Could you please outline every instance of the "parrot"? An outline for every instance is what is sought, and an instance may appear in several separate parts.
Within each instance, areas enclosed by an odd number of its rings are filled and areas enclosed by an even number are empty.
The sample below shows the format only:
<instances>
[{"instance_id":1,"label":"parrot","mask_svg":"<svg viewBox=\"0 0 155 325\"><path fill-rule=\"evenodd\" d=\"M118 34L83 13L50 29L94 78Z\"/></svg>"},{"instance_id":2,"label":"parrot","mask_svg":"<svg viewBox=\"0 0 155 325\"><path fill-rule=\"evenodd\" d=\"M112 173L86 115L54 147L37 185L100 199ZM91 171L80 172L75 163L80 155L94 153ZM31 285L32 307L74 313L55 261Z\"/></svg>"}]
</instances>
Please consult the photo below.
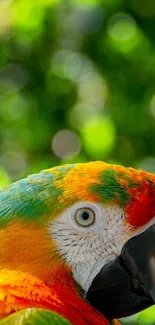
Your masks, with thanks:
<instances>
[{"instance_id":1,"label":"parrot","mask_svg":"<svg viewBox=\"0 0 155 325\"><path fill-rule=\"evenodd\" d=\"M31 319L30 324L42 324L41 319L48 324L97 325L109 325L109 319L129 316L153 305L155 300L155 175L142 170L107 163L100 161L63 165L44 170L13 183L0 190L0 325L17 324L27 324L27 318Z\"/></svg>"}]
</instances>

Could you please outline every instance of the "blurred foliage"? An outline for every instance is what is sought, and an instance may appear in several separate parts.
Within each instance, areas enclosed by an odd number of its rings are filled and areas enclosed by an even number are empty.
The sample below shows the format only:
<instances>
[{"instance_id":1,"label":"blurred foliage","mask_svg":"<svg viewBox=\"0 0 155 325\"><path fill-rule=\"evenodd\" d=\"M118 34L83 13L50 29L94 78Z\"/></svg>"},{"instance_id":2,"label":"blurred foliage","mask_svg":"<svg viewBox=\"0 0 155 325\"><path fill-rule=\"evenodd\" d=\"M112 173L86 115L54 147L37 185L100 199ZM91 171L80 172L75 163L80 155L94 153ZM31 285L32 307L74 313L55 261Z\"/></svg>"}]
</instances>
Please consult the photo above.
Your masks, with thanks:
<instances>
[{"instance_id":1,"label":"blurred foliage","mask_svg":"<svg viewBox=\"0 0 155 325\"><path fill-rule=\"evenodd\" d=\"M142 168L151 172L155 172L155 29L155 0L149 0L13 0L0 0L0 181L1 187L28 174L56 165L73 162L99 160ZM154 309L139 316L146 320L145 324L150 324L148 318L154 316ZM137 324L142 324L142 319L137 318Z\"/></svg>"}]
</instances>

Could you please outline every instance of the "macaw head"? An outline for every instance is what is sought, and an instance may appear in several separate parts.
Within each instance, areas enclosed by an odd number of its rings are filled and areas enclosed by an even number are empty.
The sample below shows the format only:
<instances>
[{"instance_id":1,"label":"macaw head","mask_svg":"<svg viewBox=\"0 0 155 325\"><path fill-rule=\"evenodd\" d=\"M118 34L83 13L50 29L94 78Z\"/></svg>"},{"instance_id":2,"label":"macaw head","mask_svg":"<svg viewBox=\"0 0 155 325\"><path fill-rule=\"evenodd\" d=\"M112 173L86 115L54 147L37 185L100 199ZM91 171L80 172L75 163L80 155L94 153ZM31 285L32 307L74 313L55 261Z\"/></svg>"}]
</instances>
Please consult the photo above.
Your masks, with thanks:
<instances>
[{"instance_id":1,"label":"macaw head","mask_svg":"<svg viewBox=\"0 0 155 325\"><path fill-rule=\"evenodd\" d=\"M155 176L144 171L98 162L92 162L83 164L67 165L53 168L31 176L10 185L0 191L0 267L16 269L34 274L49 283L53 281L58 268L66 268L69 272L80 289L81 293L89 302L95 308L108 317L114 318L127 316L135 313L153 304L155 299Z\"/></svg>"}]
</instances>

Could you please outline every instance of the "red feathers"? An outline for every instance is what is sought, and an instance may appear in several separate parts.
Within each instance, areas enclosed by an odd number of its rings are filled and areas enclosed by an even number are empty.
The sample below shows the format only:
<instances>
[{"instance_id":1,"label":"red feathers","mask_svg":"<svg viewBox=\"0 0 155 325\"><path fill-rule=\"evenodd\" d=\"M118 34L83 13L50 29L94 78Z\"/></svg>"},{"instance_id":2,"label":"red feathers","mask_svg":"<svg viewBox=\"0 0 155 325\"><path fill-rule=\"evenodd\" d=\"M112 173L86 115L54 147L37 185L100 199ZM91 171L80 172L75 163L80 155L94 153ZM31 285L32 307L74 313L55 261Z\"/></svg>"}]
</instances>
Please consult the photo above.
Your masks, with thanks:
<instances>
[{"instance_id":1,"label":"red feathers","mask_svg":"<svg viewBox=\"0 0 155 325\"><path fill-rule=\"evenodd\" d=\"M127 206L126 211L128 215L128 221L131 225L138 226L136 227L142 226L149 222L155 215L155 185L147 180L148 181L144 180L139 187L131 188L129 190L131 197L131 203Z\"/></svg>"},{"instance_id":2,"label":"red feathers","mask_svg":"<svg viewBox=\"0 0 155 325\"><path fill-rule=\"evenodd\" d=\"M76 289L70 274L66 268L59 272L55 280L51 286L47 285L37 278L27 273L23 273L18 271L10 270L0 270L0 314L1 318L5 317L12 313L29 307L41 308L56 312L64 317L68 320L74 325L108 325L107 321L100 313L96 311L86 302L81 298L79 292L78 294L78 289Z\"/></svg>"}]
</instances>

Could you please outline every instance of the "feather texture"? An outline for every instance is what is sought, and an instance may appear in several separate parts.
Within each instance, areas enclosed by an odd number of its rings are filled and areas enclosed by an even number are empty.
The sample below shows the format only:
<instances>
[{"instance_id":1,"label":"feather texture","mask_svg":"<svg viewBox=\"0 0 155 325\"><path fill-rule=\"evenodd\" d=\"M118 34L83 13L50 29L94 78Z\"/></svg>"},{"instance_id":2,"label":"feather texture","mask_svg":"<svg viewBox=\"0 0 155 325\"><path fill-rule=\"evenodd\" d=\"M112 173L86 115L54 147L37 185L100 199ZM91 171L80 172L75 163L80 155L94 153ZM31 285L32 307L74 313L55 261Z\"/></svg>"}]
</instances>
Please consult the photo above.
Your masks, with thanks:
<instances>
[{"instance_id":1,"label":"feather texture","mask_svg":"<svg viewBox=\"0 0 155 325\"><path fill-rule=\"evenodd\" d=\"M27 273L23 273L19 271L9 270L4 269L0 271L0 318L3 318L9 315L18 311L23 310L27 308L40 308L51 311L55 312L64 317L74 325L108 325L108 323L104 317L100 313L96 311L83 300L75 287L75 285L72 278L66 269L64 269L57 273L55 280L51 286L47 285L37 278Z\"/></svg>"}]
</instances>

